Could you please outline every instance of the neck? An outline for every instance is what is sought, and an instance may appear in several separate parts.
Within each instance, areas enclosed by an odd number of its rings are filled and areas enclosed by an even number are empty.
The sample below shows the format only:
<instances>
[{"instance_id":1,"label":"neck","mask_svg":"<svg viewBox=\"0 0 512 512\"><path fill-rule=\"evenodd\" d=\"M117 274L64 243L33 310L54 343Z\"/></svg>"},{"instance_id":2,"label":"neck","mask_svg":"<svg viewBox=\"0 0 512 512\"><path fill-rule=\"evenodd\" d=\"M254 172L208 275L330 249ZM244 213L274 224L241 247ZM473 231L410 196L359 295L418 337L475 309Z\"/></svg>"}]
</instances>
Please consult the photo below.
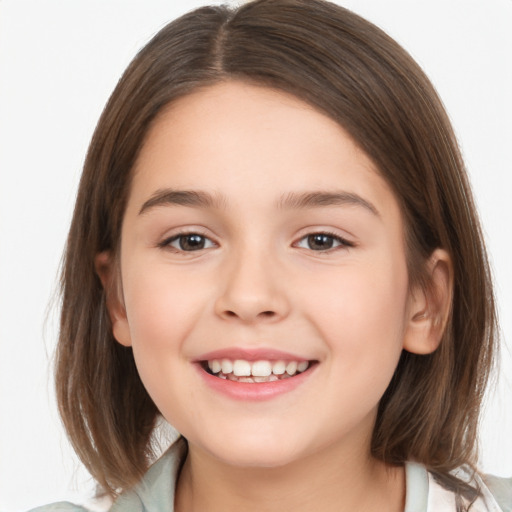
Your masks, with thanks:
<instances>
[{"instance_id":1,"label":"neck","mask_svg":"<svg viewBox=\"0 0 512 512\"><path fill-rule=\"evenodd\" d=\"M301 512L316 510L323 512L346 512L356 510L387 512L403 512L405 497L404 468L389 467L352 447L336 447L332 446L284 466L271 468L232 466L189 444L189 452L178 481L175 508L176 512L215 512L240 509L246 512L270 512L286 510Z\"/></svg>"}]
</instances>

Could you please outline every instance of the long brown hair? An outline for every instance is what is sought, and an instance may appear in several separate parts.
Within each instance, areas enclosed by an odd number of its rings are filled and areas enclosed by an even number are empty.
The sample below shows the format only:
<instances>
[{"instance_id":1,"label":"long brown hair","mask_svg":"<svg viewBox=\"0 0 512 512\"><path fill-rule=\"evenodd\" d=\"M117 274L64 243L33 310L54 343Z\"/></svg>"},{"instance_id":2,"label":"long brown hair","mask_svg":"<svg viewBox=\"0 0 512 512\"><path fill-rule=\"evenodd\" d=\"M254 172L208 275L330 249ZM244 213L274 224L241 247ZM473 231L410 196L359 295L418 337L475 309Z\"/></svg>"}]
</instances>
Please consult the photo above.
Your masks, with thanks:
<instances>
[{"instance_id":1,"label":"long brown hair","mask_svg":"<svg viewBox=\"0 0 512 512\"><path fill-rule=\"evenodd\" d=\"M195 90L225 80L240 80L291 93L337 121L372 159L398 199L405 221L410 282L424 284L425 261L438 246L448 251L454 263L454 285L452 311L439 349L429 355L415 355L404 351L390 385L380 403L372 441L372 455L393 465L416 459L446 482L453 481L448 472L465 463L475 468L477 453L476 433L481 402L496 352L496 323L491 280L482 235L461 155L447 115L432 85L413 59L381 30L346 9L322 0L257 0L237 8L203 7L181 17L163 28L133 60L110 97L98 124L86 159L68 239L62 276L62 316L56 368L56 382L60 412L75 451L96 480L111 494L130 487L140 479L152 457L151 437L159 412L139 380L132 352L115 341L105 306L105 293L93 266L96 254L108 250L116 255L125 206L130 188L131 171L149 126L165 105Z\"/></svg>"}]
</instances>

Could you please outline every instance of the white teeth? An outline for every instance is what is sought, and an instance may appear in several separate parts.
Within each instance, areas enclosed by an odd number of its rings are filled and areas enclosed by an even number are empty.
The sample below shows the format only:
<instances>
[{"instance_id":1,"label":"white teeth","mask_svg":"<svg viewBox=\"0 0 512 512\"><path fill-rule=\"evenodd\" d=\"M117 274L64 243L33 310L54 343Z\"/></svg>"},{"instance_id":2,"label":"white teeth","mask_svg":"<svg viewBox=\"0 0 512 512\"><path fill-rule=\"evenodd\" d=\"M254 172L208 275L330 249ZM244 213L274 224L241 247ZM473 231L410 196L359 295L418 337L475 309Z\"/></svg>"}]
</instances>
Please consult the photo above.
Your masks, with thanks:
<instances>
[{"instance_id":1,"label":"white teeth","mask_svg":"<svg viewBox=\"0 0 512 512\"><path fill-rule=\"evenodd\" d=\"M291 361L287 362L280 360L273 362L266 360L260 360L252 362L246 360L214 359L207 362L209 368L211 372L221 378L243 382L270 382L294 376L298 372L304 372L309 366L309 361Z\"/></svg>"},{"instance_id":2,"label":"white teeth","mask_svg":"<svg viewBox=\"0 0 512 512\"><path fill-rule=\"evenodd\" d=\"M235 360L233 364L233 374L236 376L250 376L251 374L251 363L247 361L243 360Z\"/></svg>"},{"instance_id":3,"label":"white teeth","mask_svg":"<svg viewBox=\"0 0 512 512\"><path fill-rule=\"evenodd\" d=\"M254 376L253 378L254 382L259 382L257 383L266 382L274 382L280 379L275 375L271 375L273 374L270 375L266 377L262 377Z\"/></svg>"},{"instance_id":4,"label":"white teeth","mask_svg":"<svg viewBox=\"0 0 512 512\"><path fill-rule=\"evenodd\" d=\"M268 361L257 361L252 364L252 370L251 372L253 376L258 377L268 377L272 372L272 366L270 362Z\"/></svg>"},{"instance_id":5,"label":"white teeth","mask_svg":"<svg viewBox=\"0 0 512 512\"><path fill-rule=\"evenodd\" d=\"M221 369L221 365L219 361L217 360L211 360L213 361L208 361L208 365L210 369L213 373L216 373L220 372Z\"/></svg>"},{"instance_id":6,"label":"white teeth","mask_svg":"<svg viewBox=\"0 0 512 512\"><path fill-rule=\"evenodd\" d=\"M242 376L238 377L232 373L227 375L227 380L229 380L239 382L253 383L256 381L251 377L246 376Z\"/></svg>"},{"instance_id":7,"label":"white teeth","mask_svg":"<svg viewBox=\"0 0 512 512\"><path fill-rule=\"evenodd\" d=\"M304 372L309 366L309 362L307 361L303 361L299 363L298 362L297 369L300 372Z\"/></svg>"},{"instance_id":8,"label":"white teeth","mask_svg":"<svg viewBox=\"0 0 512 512\"><path fill-rule=\"evenodd\" d=\"M233 370L233 364L230 360L226 359L223 359L221 362L221 367L222 373L227 374L231 373Z\"/></svg>"},{"instance_id":9,"label":"white teeth","mask_svg":"<svg viewBox=\"0 0 512 512\"><path fill-rule=\"evenodd\" d=\"M297 371L298 364L294 361L290 362L289 362L286 367L286 373L291 376L295 374Z\"/></svg>"},{"instance_id":10,"label":"white teeth","mask_svg":"<svg viewBox=\"0 0 512 512\"><path fill-rule=\"evenodd\" d=\"M286 367L286 363L283 361L277 361L273 364L272 369L272 373L275 375L281 375L285 373Z\"/></svg>"}]
</instances>

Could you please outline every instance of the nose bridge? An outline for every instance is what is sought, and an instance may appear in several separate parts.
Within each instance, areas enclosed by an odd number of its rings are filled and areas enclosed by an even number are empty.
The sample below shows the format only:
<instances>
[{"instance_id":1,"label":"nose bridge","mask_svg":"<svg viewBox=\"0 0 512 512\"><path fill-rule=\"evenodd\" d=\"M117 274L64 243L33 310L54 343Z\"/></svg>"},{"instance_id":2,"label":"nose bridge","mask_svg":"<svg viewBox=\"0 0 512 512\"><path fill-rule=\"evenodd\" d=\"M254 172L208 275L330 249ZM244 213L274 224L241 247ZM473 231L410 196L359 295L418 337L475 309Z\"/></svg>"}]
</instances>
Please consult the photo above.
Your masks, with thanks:
<instances>
[{"instance_id":1,"label":"nose bridge","mask_svg":"<svg viewBox=\"0 0 512 512\"><path fill-rule=\"evenodd\" d=\"M277 255L267 246L262 247L248 241L236 249L231 251L225 263L224 281L221 292L217 300L216 313L224 317L235 318L245 322L282 319L287 314L289 306L283 281L279 276L280 272L280 267Z\"/></svg>"}]
</instances>

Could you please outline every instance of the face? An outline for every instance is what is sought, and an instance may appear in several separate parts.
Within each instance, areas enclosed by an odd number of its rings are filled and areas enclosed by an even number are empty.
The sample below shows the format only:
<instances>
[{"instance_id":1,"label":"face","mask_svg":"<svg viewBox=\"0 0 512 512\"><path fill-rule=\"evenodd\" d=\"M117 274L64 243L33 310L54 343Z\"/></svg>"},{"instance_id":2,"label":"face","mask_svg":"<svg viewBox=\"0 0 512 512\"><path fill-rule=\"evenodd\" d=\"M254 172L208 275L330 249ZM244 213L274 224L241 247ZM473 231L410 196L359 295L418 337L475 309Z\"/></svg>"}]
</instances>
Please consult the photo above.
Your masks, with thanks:
<instances>
[{"instance_id":1,"label":"face","mask_svg":"<svg viewBox=\"0 0 512 512\"><path fill-rule=\"evenodd\" d=\"M266 467L284 465L322 451L352 449L367 454L378 403L390 380L403 348L411 314L402 217L395 197L372 163L338 124L291 95L232 81L200 90L175 102L161 114L149 132L137 162L122 229L120 268L122 299L111 310L115 337L120 343L132 346L141 379L163 416L187 438L191 447L232 465Z\"/></svg>"}]
</instances>

